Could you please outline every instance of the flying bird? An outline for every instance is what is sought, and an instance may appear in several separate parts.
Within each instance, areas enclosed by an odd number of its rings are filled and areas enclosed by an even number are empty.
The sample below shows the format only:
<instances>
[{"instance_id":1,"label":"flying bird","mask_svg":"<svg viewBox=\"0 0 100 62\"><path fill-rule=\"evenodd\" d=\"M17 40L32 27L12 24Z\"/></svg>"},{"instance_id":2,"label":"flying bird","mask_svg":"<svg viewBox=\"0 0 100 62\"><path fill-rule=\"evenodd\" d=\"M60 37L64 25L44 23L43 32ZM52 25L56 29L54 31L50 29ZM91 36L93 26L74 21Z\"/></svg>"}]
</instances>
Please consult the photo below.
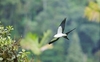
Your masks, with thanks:
<instances>
[{"instance_id":1,"label":"flying bird","mask_svg":"<svg viewBox=\"0 0 100 62\"><path fill-rule=\"evenodd\" d=\"M75 29L77 28L75 28L66 33L63 33L64 31L66 19L66 17L61 23L59 27L58 26L57 34L54 35L54 38L48 43L50 44L57 41L60 37L63 37L67 39L68 40L69 40L67 36L69 36L67 35Z\"/></svg>"}]
</instances>

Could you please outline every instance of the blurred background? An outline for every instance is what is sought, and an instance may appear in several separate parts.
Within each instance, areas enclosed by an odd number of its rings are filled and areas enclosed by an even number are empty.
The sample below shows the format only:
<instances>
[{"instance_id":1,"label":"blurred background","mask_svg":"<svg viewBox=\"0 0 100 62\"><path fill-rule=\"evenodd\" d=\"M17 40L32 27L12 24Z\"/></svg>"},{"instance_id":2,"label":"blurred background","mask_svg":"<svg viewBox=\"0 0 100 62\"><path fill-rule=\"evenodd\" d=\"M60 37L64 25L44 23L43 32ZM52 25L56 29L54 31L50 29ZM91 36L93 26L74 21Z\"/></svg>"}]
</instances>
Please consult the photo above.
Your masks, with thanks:
<instances>
[{"instance_id":1,"label":"blurred background","mask_svg":"<svg viewBox=\"0 0 100 62\"><path fill-rule=\"evenodd\" d=\"M18 38L22 37L22 39L20 43L22 48L26 49L28 51L32 53L27 57L31 58L29 59L35 62L100 62L100 0L0 0L0 20L2 23L2 24L6 26L11 25L15 28L14 29L12 32L12 38L18 39ZM63 38L60 38L58 41L51 45L48 45L48 42L52 39L54 34L56 34L57 28L64 18L67 18L66 22L65 33L69 31L74 28L76 28L76 30L75 30L68 35L68 36L70 40L67 40Z\"/></svg>"}]
</instances>

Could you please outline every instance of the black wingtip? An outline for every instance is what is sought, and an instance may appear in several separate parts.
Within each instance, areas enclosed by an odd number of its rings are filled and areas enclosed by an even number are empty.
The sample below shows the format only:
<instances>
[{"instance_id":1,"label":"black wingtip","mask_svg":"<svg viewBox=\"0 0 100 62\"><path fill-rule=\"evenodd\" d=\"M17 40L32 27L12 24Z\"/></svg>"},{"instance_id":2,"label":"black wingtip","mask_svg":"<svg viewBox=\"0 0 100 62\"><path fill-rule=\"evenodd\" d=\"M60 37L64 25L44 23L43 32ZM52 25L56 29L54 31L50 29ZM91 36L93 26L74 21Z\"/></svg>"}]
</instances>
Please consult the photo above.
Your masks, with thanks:
<instances>
[{"instance_id":1,"label":"black wingtip","mask_svg":"<svg viewBox=\"0 0 100 62\"><path fill-rule=\"evenodd\" d=\"M63 21L66 21L66 19L65 17Z\"/></svg>"},{"instance_id":2,"label":"black wingtip","mask_svg":"<svg viewBox=\"0 0 100 62\"><path fill-rule=\"evenodd\" d=\"M66 19L65 17L62 22L63 23L65 23Z\"/></svg>"},{"instance_id":3,"label":"black wingtip","mask_svg":"<svg viewBox=\"0 0 100 62\"><path fill-rule=\"evenodd\" d=\"M63 19L66 20L66 18Z\"/></svg>"},{"instance_id":4,"label":"black wingtip","mask_svg":"<svg viewBox=\"0 0 100 62\"><path fill-rule=\"evenodd\" d=\"M47 43L50 44L51 44L55 42L56 41L52 41L52 42Z\"/></svg>"},{"instance_id":5,"label":"black wingtip","mask_svg":"<svg viewBox=\"0 0 100 62\"><path fill-rule=\"evenodd\" d=\"M67 19L67 17L63 18L66 19Z\"/></svg>"},{"instance_id":6,"label":"black wingtip","mask_svg":"<svg viewBox=\"0 0 100 62\"><path fill-rule=\"evenodd\" d=\"M47 43L50 45L52 42Z\"/></svg>"}]
</instances>

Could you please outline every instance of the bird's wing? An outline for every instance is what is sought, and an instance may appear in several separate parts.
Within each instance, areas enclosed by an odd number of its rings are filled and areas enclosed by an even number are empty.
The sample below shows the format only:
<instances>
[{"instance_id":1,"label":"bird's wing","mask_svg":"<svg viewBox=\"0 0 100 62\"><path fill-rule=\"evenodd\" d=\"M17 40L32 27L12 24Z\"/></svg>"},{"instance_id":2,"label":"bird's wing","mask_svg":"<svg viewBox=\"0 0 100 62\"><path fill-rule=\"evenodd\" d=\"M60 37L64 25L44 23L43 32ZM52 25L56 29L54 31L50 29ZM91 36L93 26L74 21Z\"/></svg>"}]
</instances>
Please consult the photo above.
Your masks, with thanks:
<instances>
[{"instance_id":1,"label":"bird's wing","mask_svg":"<svg viewBox=\"0 0 100 62\"><path fill-rule=\"evenodd\" d=\"M60 23L61 28L59 27L58 29L62 29L62 34L64 31L65 25L66 17L61 23L61 25Z\"/></svg>"},{"instance_id":2,"label":"bird's wing","mask_svg":"<svg viewBox=\"0 0 100 62\"><path fill-rule=\"evenodd\" d=\"M63 27L59 26L57 32L57 34L62 33L62 28Z\"/></svg>"},{"instance_id":3,"label":"bird's wing","mask_svg":"<svg viewBox=\"0 0 100 62\"><path fill-rule=\"evenodd\" d=\"M52 41L48 43L50 44L58 40L60 38L54 38L51 40Z\"/></svg>"}]
</instances>

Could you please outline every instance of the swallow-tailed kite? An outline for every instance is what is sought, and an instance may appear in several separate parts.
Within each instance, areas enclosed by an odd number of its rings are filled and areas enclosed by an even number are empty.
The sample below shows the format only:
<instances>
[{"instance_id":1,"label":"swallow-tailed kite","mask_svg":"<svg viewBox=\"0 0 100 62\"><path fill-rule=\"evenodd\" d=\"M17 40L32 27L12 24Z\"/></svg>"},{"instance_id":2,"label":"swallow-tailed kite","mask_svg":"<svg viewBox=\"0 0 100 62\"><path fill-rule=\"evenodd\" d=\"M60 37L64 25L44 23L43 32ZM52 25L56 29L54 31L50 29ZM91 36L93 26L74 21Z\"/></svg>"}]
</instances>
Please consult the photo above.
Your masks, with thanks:
<instances>
[{"instance_id":1,"label":"swallow-tailed kite","mask_svg":"<svg viewBox=\"0 0 100 62\"><path fill-rule=\"evenodd\" d=\"M56 41L61 37L63 37L69 40L67 36L69 36L67 35L75 29L75 28L66 33L63 33L64 31L66 18L61 22L61 23L59 27L58 28L57 34L55 34L53 40L52 38L51 42L48 43L50 44Z\"/></svg>"}]
</instances>

